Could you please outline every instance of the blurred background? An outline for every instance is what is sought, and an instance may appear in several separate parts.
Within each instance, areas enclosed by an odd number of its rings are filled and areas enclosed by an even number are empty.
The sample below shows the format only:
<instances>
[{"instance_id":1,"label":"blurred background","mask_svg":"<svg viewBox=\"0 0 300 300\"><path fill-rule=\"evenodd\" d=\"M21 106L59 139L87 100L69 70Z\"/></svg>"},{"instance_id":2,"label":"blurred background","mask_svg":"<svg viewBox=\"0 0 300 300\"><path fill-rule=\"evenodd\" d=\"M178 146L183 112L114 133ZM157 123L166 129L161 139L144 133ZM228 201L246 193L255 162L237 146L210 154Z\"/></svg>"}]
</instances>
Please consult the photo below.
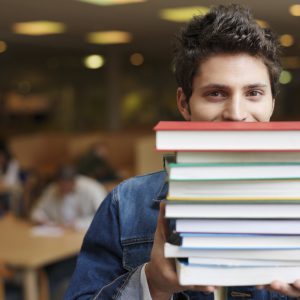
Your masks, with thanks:
<instances>
[{"instance_id":1,"label":"blurred background","mask_svg":"<svg viewBox=\"0 0 300 300\"><path fill-rule=\"evenodd\" d=\"M45 186L52 180L55 173L64 163L89 168L91 158L105 162L106 177L98 178L94 170L85 171L109 190L118 182L133 175L155 170L162 168L161 156L156 153L152 128L160 120L181 120L176 107L176 86L172 71L172 39L180 27L195 14L208 12L210 5L229 3L233 1L191 0L0 0L0 137L2 141L0 149L3 153L2 177L7 166L5 158L18 163L18 192L13 202L6 206L17 215L27 218ZM277 99L273 120L300 120L300 0L256 0L246 1L238 0L234 2L249 6L261 27L273 27L282 46L282 63L284 69L280 77L281 91Z\"/></svg>"},{"instance_id":2,"label":"blurred background","mask_svg":"<svg viewBox=\"0 0 300 300\"><path fill-rule=\"evenodd\" d=\"M50 0L1 0L0 22L0 136L6 139L22 135L59 133L70 134L89 134L96 131L114 134L121 132L135 132L149 133L158 120L175 120L180 119L176 106L176 87L171 64L172 51L171 40L178 28L195 13L206 12L210 5L223 3L227 1L183 0ZM270 26L278 33L282 48L282 60L284 68L281 78L281 92L276 102L276 110L273 120L298 120L300 116L300 30L300 2L296 0L261 1L236 1L250 7L260 25L266 27ZM23 154L23 164L31 164L30 159ZM47 169L46 162L39 162L41 168ZM39 159L36 152L35 160Z\"/></svg>"},{"instance_id":3,"label":"blurred background","mask_svg":"<svg viewBox=\"0 0 300 300\"><path fill-rule=\"evenodd\" d=\"M205 11L212 4L223 3L227 1L175 0L131 0L26 0L1 0L0 21L0 69L1 133L6 135L54 130L68 132L85 132L93 130L103 130L114 131L141 128L150 129L158 120L178 118L175 102L175 82L172 75L171 64L171 39L183 22L198 11ZM300 2L296 0L261 1L236 1L248 5L262 26L270 26L277 32L283 47L282 58L285 72L282 77L282 91L277 103L276 119L295 120L300 117L299 100L300 36Z\"/></svg>"}]
</instances>

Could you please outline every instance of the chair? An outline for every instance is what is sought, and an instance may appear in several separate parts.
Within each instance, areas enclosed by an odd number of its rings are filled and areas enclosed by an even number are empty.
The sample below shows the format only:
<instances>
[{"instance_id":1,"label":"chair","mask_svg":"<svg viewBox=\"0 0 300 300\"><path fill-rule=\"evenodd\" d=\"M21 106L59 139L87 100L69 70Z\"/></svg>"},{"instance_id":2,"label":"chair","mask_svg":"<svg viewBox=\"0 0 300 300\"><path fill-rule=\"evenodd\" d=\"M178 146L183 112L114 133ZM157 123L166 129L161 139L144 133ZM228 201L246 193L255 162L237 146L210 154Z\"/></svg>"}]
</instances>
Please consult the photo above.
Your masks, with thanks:
<instances>
[{"instance_id":1,"label":"chair","mask_svg":"<svg viewBox=\"0 0 300 300\"><path fill-rule=\"evenodd\" d=\"M50 297L49 284L48 278L46 273L44 270L40 270L38 275L39 279L39 293L40 291L39 299L42 300L49 300ZM1 297L0 299L1 300Z\"/></svg>"},{"instance_id":2,"label":"chair","mask_svg":"<svg viewBox=\"0 0 300 300\"><path fill-rule=\"evenodd\" d=\"M4 279L8 279L12 278L14 273L9 269L7 267L4 263L0 261L0 300L4 300L5 298L4 280Z\"/></svg>"},{"instance_id":3,"label":"chair","mask_svg":"<svg viewBox=\"0 0 300 300\"><path fill-rule=\"evenodd\" d=\"M4 262L0 261L0 300L5 300L5 291L4 280L7 279L11 279L15 276L15 272L10 269L6 266ZM46 273L42 270L40 270L38 274L39 286L39 299L42 300L49 300L49 286L48 279Z\"/></svg>"}]
</instances>

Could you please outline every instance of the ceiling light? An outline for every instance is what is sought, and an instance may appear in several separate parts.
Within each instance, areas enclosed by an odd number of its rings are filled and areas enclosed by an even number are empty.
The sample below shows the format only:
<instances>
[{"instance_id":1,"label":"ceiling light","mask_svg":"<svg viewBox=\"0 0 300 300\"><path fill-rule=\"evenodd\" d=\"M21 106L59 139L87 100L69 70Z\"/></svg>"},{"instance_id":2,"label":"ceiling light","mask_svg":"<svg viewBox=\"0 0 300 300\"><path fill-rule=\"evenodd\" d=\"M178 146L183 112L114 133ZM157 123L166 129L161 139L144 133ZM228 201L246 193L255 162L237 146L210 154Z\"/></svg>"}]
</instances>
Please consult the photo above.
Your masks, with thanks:
<instances>
[{"instance_id":1,"label":"ceiling light","mask_svg":"<svg viewBox=\"0 0 300 300\"><path fill-rule=\"evenodd\" d=\"M104 64L105 61L103 56L99 55L89 55L84 58L84 64L86 68L92 69L96 69L101 68Z\"/></svg>"},{"instance_id":2,"label":"ceiling light","mask_svg":"<svg viewBox=\"0 0 300 300\"><path fill-rule=\"evenodd\" d=\"M142 54L138 53L133 53L130 57L130 61L132 65L137 66L139 66L143 64L144 60L144 58Z\"/></svg>"},{"instance_id":3,"label":"ceiling light","mask_svg":"<svg viewBox=\"0 0 300 300\"><path fill-rule=\"evenodd\" d=\"M0 41L0 53L2 53L6 51L7 49L7 45L4 41Z\"/></svg>"},{"instance_id":4,"label":"ceiling light","mask_svg":"<svg viewBox=\"0 0 300 300\"><path fill-rule=\"evenodd\" d=\"M42 35L57 34L62 33L66 31L66 28L64 24L59 22L45 21L33 21L29 22L25 22L15 23L13 26L13 31L18 34L31 35L39 36Z\"/></svg>"},{"instance_id":5,"label":"ceiling light","mask_svg":"<svg viewBox=\"0 0 300 300\"><path fill-rule=\"evenodd\" d=\"M256 19L256 23L262 28L269 28L269 24L264 20L258 19Z\"/></svg>"},{"instance_id":6,"label":"ceiling light","mask_svg":"<svg viewBox=\"0 0 300 300\"><path fill-rule=\"evenodd\" d=\"M132 40L132 36L129 32L117 31L102 31L98 32L92 32L87 34L87 41L91 43L100 44L115 44L128 43Z\"/></svg>"},{"instance_id":7,"label":"ceiling light","mask_svg":"<svg viewBox=\"0 0 300 300\"><path fill-rule=\"evenodd\" d=\"M300 16L300 4L294 4L296 5L292 5L289 7L289 11L291 15L296 16Z\"/></svg>"},{"instance_id":8,"label":"ceiling light","mask_svg":"<svg viewBox=\"0 0 300 300\"><path fill-rule=\"evenodd\" d=\"M285 47L289 47L293 45L294 43L294 39L292 35L288 34L283 34L285 35L281 35L279 38L280 44Z\"/></svg>"},{"instance_id":9,"label":"ceiling light","mask_svg":"<svg viewBox=\"0 0 300 300\"><path fill-rule=\"evenodd\" d=\"M146 0L78 0L78 1L91 4L103 6L119 5L135 3L140 3L148 1Z\"/></svg>"},{"instance_id":10,"label":"ceiling light","mask_svg":"<svg viewBox=\"0 0 300 300\"><path fill-rule=\"evenodd\" d=\"M208 7L200 6L194 6L190 7L184 7L174 8L162 9L159 13L159 14L161 18L169 21L178 22L186 22L190 20L193 16L198 15L204 15L208 13L209 9Z\"/></svg>"},{"instance_id":11,"label":"ceiling light","mask_svg":"<svg viewBox=\"0 0 300 300\"><path fill-rule=\"evenodd\" d=\"M282 84L287 84L291 82L292 78L292 74L288 71L282 71L280 75L279 82Z\"/></svg>"},{"instance_id":12,"label":"ceiling light","mask_svg":"<svg viewBox=\"0 0 300 300\"><path fill-rule=\"evenodd\" d=\"M285 56L287 57L282 57L281 60L282 64L285 69L300 69L300 57L296 56Z\"/></svg>"}]
</instances>

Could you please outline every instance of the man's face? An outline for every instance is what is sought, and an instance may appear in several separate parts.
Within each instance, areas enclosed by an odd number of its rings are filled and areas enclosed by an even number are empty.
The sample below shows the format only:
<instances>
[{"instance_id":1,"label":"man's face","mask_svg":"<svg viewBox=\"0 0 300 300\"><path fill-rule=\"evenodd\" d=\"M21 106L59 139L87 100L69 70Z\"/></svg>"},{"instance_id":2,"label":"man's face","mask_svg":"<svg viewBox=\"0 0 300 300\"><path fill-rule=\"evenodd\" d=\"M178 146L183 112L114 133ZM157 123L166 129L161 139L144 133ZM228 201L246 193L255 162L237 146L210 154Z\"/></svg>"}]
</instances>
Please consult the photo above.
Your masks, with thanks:
<instances>
[{"instance_id":1,"label":"man's face","mask_svg":"<svg viewBox=\"0 0 300 300\"><path fill-rule=\"evenodd\" d=\"M273 111L274 104L274 100L272 96L269 76L267 68L261 59L245 54L219 54L211 57L204 61L200 66L193 80L193 87L192 94L189 101L189 105L187 105L185 96L181 88L178 88L177 95L178 108L185 119L192 121L244 121L248 122L263 121L269 121Z\"/></svg>"}]
</instances>

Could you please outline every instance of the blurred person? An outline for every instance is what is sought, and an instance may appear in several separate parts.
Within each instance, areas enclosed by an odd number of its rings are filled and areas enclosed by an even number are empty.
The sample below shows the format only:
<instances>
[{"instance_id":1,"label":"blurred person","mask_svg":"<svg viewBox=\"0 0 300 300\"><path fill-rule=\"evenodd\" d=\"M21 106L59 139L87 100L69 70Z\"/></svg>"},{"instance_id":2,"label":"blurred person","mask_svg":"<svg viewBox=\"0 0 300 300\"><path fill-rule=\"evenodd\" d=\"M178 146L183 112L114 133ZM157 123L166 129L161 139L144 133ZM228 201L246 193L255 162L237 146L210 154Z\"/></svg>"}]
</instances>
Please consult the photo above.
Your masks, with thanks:
<instances>
[{"instance_id":1,"label":"blurred person","mask_svg":"<svg viewBox=\"0 0 300 300\"><path fill-rule=\"evenodd\" d=\"M78 230L86 230L90 224L95 213L98 207L107 194L103 186L93 179L78 174L73 166L63 166L57 173L54 182L50 183L45 189L31 213L31 220L35 223L43 225L58 226ZM76 262L76 257L72 257L45 267L49 282L51 299L60 300L65 290L70 277L74 270Z\"/></svg>"},{"instance_id":2,"label":"blurred person","mask_svg":"<svg viewBox=\"0 0 300 300\"><path fill-rule=\"evenodd\" d=\"M45 180L38 170L34 168L29 168L24 171L25 174L23 183L22 202L21 213L20 215L25 218L28 219L30 218L30 213L35 204L42 192L45 186L44 180L45 182Z\"/></svg>"},{"instance_id":3,"label":"blurred person","mask_svg":"<svg viewBox=\"0 0 300 300\"><path fill-rule=\"evenodd\" d=\"M81 230L81 229L86 230L90 224L94 215L100 204L107 194L105 188L100 184L94 180L85 176L78 175L74 168L70 166L65 166L59 170L53 183L50 184L42 193L31 213L31 220L36 223L40 224L55 225Z\"/></svg>"},{"instance_id":4,"label":"blurred person","mask_svg":"<svg viewBox=\"0 0 300 300\"><path fill-rule=\"evenodd\" d=\"M5 141L0 139L0 214L11 209L15 209L18 204L17 201L20 200L21 192L21 172L20 167L18 162L11 154Z\"/></svg>"},{"instance_id":5,"label":"blurred person","mask_svg":"<svg viewBox=\"0 0 300 300\"><path fill-rule=\"evenodd\" d=\"M260 28L248 10L238 5L220 6L213 7L205 16L195 16L179 33L175 49L174 66L178 86L177 91L177 106L181 114L186 121L268 122L273 112L280 74L279 44L271 30ZM168 236L167 222L164 217L164 206L160 201L165 198L168 190L165 170L126 180L114 189L103 202L94 219L86 235L65 300L106 299L127 300L131 299L156 300L184 299L199 300L212 300L216 286L182 286L178 283L174 260L164 258L164 246ZM229 287L228 299L256 299L254 300L300 298L300 273L299 279L292 284L276 281L272 282L270 286L258 287Z\"/></svg>"},{"instance_id":6,"label":"blurred person","mask_svg":"<svg viewBox=\"0 0 300 300\"><path fill-rule=\"evenodd\" d=\"M93 178L100 182L104 183L110 181L115 181L120 179L118 172L114 170L108 161L109 152L106 144L102 141L98 141L92 145L88 151L80 158L78 162L77 167L79 173Z\"/></svg>"}]
</instances>

